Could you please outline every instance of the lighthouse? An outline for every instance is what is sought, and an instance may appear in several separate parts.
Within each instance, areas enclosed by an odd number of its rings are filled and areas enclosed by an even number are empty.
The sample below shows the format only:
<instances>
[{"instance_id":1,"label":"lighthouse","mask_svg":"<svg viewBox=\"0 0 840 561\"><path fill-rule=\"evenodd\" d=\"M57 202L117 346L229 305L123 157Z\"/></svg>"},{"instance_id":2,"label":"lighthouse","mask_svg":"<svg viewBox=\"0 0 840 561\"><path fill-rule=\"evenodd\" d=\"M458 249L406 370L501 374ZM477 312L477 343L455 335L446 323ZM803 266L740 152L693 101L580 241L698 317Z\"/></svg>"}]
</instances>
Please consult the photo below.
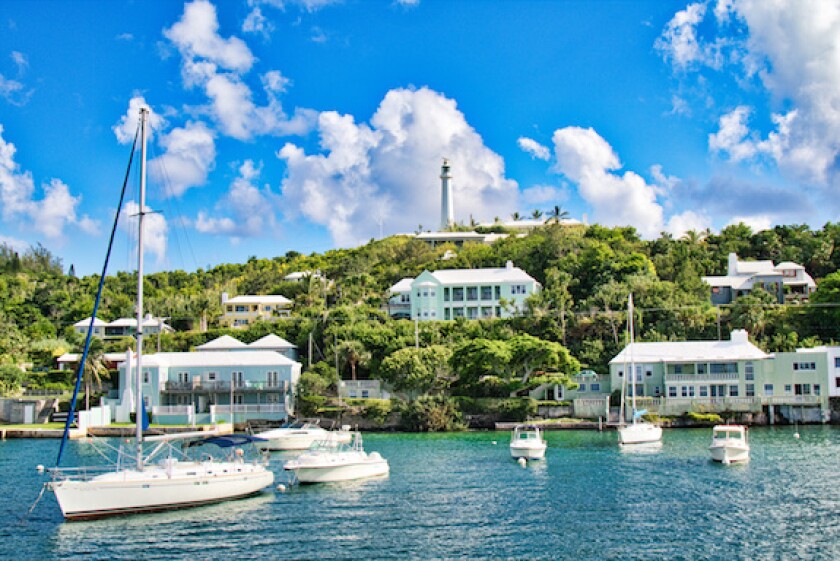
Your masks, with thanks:
<instances>
[{"instance_id":1,"label":"lighthouse","mask_svg":"<svg viewBox=\"0 0 840 561\"><path fill-rule=\"evenodd\" d=\"M450 173L450 167L448 159L444 158L443 160L440 177L441 181L441 219L440 230L444 231L454 225L454 216L451 186L450 181L452 177Z\"/></svg>"}]
</instances>

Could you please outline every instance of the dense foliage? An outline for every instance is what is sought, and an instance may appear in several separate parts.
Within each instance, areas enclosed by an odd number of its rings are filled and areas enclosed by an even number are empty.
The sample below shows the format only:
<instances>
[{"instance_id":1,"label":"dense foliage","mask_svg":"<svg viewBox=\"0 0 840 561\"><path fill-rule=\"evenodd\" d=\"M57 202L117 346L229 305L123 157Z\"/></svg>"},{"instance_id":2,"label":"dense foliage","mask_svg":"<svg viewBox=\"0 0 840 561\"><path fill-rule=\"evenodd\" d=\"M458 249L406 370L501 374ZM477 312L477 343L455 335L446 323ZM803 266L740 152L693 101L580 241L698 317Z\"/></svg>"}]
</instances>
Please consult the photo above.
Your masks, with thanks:
<instances>
[{"instance_id":1,"label":"dense foliage","mask_svg":"<svg viewBox=\"0 0 840 561\"><path fill-rule=\"evenodd\" d=\"M370 242L361 247L308 255L293 252L271 259L250 258L242 264L226 264L189 273L181 270L151 274L144 280L148 313L169 318L177 333L148 338L149 349L188 350L226 332L248 343L272 331L297 345L307 373L300 388L304 397L334 393L338 378L385 379L404 397L449 394L478 398L513 395L544 382L569 383L569 376L582 368L605 372L607 362L625 344L626 294L633 292L637 308L636 325L639 340L725 339L734 328L745 328L766 352L840 341L840 223L828 223L820 231L804 226L780 226L756 234L743 224L727 227L719 234L693 231L678 239L664 233L656 240L642 240L633 228L577 227L549 224L524 236L511 236L493 245L432 246L403 235ZM0 365L30 366L30 370L48 370L63 352L79 350L81 340L71 325L91 314L98 277L64 274L62 262L40 245L20 254L7 245L0 245ZM414 277L426 269L500 267L509 259L540 281L544 290L529 300L527 312L516 318L493 320L414 322L387 317L387 289L403 277ZM713 307L700 276L725 274L729 252L736 252L742 260L758 259L799 262L818 282L819 288L806 304L781 305L760 290L727 306ZM218 328L222 294L282 294L295 301L293 317L236 331ZM136 276L121 271L108 278L99 316L106 321L132 315ZM106 343L98 352L122 351L133 342L129 339ZM320 271L302 282L284 281L284 276L295 271ZM4 389L26 382L4 369ZM429 401L421 417L448 405ZM457 257L441 259L448 250ZM308 405L317 410L318 399Z\"/></svg>"}]
</instances>

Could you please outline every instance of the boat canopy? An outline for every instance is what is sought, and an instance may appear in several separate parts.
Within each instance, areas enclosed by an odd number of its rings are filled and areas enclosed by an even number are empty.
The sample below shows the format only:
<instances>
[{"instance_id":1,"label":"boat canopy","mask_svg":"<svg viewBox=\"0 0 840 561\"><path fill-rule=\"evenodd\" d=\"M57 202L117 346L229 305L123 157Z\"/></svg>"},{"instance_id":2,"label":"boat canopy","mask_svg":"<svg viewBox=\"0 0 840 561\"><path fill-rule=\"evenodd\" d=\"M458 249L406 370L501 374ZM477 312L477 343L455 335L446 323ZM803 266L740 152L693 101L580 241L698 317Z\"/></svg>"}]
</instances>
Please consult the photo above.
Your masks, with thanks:
<instances>
[{"instance_id":1,"label":"boat canopy","mask_svg":"<svg viewBox=\"0 0 840 561\"><path fill-rule=\"evenodd\" d=\"M240 446L256 442L264 442L266 439L246 434L231 434L227 435L217 435L202 439L186 442L184 447L187 448L197 446L201 446L205 444L214 444L222 448L227 448L235 446Z\"/></svg>"}]
</instances>

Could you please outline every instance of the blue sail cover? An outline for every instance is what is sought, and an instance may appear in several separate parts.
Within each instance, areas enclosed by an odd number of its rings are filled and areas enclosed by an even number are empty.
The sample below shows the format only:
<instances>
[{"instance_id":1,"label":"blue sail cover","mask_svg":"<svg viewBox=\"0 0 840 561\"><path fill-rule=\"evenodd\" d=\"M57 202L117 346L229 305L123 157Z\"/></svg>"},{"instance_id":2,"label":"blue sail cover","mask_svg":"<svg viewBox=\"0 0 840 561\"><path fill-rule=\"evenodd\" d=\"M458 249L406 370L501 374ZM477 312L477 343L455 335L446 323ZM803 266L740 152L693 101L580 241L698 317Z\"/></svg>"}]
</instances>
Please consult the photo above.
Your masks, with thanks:
<instances>
[{"instance_id":1,"label":"blue sail cover","mask_svg":"<svg viewBox=\"0 0 840 561\"><path fill-rule=\"evenodd\" d=\"M222 448L227 448L235 446L239 446L255 442L263 442L267 440L265 439L246 434L232 434L228 435L219 435L192 441L185 443L186 448L197 446L201 446L205 444L214 444Z\"/></svg>"},{"instance_id":2,"label":"blue sail cover","mask_svg":"<svg viewBox=\"0 0 840 561\"><path fill-rule=\"evenodd\" d=\"M633 416L634 416L635 419L637 419L646 414L648 413L647 409L642 409L644 410L635 411Z\"/></svg>"}]
</instances>

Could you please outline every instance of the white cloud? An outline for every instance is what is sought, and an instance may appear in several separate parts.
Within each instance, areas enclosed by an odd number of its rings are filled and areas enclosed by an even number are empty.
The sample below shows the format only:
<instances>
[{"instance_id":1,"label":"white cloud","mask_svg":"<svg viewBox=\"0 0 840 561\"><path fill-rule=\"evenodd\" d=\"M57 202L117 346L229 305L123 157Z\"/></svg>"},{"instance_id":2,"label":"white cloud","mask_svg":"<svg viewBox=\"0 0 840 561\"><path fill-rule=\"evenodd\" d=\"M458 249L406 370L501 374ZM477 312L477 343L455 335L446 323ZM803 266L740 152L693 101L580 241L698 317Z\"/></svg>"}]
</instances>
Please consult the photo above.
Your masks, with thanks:
<instances>
[{"instance_id":1,"label":"white cloud","mask_svg":"<svg viewBox=\"0 0 840 561\"><path fill-rule=\"evenodd\" d=\"M18 73L21 74L28 68L29 64L28 59L25 54L18 51L12 51L10 56L18 69Z\"/></svg>"},{"instance_id":2,"label":"white cloud","mask_svg":"<svg viewBox=\"0 0 840 561\"><path fill-rule=\"evenodd\" d=\"M121 117L119 122L112 127L119 143L126 144L133 142L139 121L140 110L143 106L149 110L149 114L147 118L147 138L151 140L156 132L161 132L167 125L166 120L160 115L153 111L149 105L142 96L136 95L130 99L128 108L125 114Z\"/></svg>"},{"instance_id":3,"label":"white cloud","mask_svg":"<svg viewBox=\"0 0 840 561\"><path fill-rule=\"evenodd\" d=\"M687 6L684 10L677 12L667 25L661 36L655 43L655 47L662 52L666 59L670 59L677 68L685 68L697 63L702 63L707 61L708 56L697 37L696 26L703 20L706 10L706 3L695 3Z\"/></svg>"},{"instance_id":4,"label":"white cloud","mask_svg":"<svg viewBox=\"0 0 840 561\"><path fill-rule=\"evenodd\" d=\"M3 128L0 124L0 205L2 205L2 217L4 221L20 220L22 225L42 234L53 240L61 240L67 226L73 225L88 233L96 233L98 225L85 214L79 219L76 210L83 197L71 195L68 186L59 179L53 179L42 187L45 196L39 200L34 199L34 182L30 172L21 172L14 158L17 149L12 143L6 142L2 136Z\"/></svg>"},{"instance_id":5,"label":"white cloud","mask_svg":"<svg viewBox=\"0 0 840 561\"><path fill-rule=\"evenodd\" d=\"M7 79L0 73L0 96L13 105L18 106L22 106L26 104L31 96L31 92L24 91L24 87L23 84L15 80Z\"/></svg>"},{"instance_id":6,"label":"white cloud","mask_svg":"<svg viewBox=\"0 0 840 561\"><path fill-rule=\"evenodd\" d=\"M23 252L29 247L28 243L22 240L16 238L5 236L0 233L0 244L6 245L19 253Z\"/></svg>"},{"instance_id":7,"label":"white cloud","mask_svg":"<svg viewBox=\"0 0 840 561\"><path fill-rule=\"evenodd\" d=\"M395 0L395 3L401 6L408 7L414 7L419 6L420 2L420 0Z\"/></svg>"},{"instance_id":8,"label":"white cloud","mask_svg":"<svg viewBox=\"0 0 840 561\"><path fill-rule=\"evenodd\" d=\"M225 39L218 34L219 27L215 7L204 0L198 0L185 6L183 18L163 33L175 44L182 56L182 77L187 88L202 88L210 100L209 112L216 121L224 134L242 140L248 140L258 135L270 134L275 135L296 134L309 131L314 126L316 113L308 110L297 110L292 117L286 115L277 96L284 91L289 81L277 71L271 71L264 74L261 79L267 102L265 106L259 106L253 102L253 93L242 77L250 70L255 60L245 43L236 37Z\"/></svg>"},{"instance_id":9,"label":"white cloud","mask_svg":"<svg viewBox=\"0 0 840 561\"><path fill-rule=\"evenodd\" d=\"M610 145L591 128L567 127L554 132L553 138L557 161L553 169L562 174L578 185L578 192L593 208L595 221L608 226L632 225L644 235L650 237L657 235L663 228L663 207L656 201L657 187L649 184L638 174L628 171L621 175L613 172L621 167L617 156Z\"/></svg>"},{"instance_id":10,"label":"white cloud","mask_svg":"<svg viewBox=\"0 0 840 561\"><path fill-rule=\"evenodd\" d=\"M255 184L261 172L251 160L247 160L239 168L240 175L234 181L225 197L216 206L217 213L231 214L232 216L211 217L204 211L199 212L194 227L201 233L230 235L235 238L248 237L271 236L276 230L276 209L278 196L267 187L261 191Z\"/></svg>"},{"instance_id":11,"label":"white cloud","mask_svg":"<svg viewBox=\"0 0 840 561\"><path fill-rule=\"evenodd\" d=\"M168 233L168 224L163 214L152 212L151 208L146 205L144 223L144 254L149 253L155 255L157 264L163 264L166 256ZM134 200L124 203L120 219L120 226L131 235L136 244L139 212L140 205Z\"/></svg>"},{"instance_id":12,"label":"white cloud","mask_svg":"<svg viewBox=\"0 0 840 561\"><path fill-rule=\"evenodd\" d=\"M163 196L180 196L191 187L203 185L207 181L207 176L214 164L216 155L215 142L215 135L203 122L189 122L183 127L176 128L161 138L160 143L166 153L150 162L149 171L153 178L168 185L169 191Z\"/></svg>"},{"instance_id":13,"label":"white cloud","mask_svg":"<svg viewBox=\"0 0 840 561\"><path fill-rule=\"evenodd\" d=\"M186 4L182 18L170 28L164 30L164 35L177 46L185 60L192 60L198 57L207 59L227 70L232 70L238 72L247 72L251 67L254 61L254 57L247 45L240 39L235 37L224 39L218 33L219 25L215 6L206 0L196 0L191 3Z\"/></svg>"},{"instance_id":14,"label":"white cloud","mask_svg":"<svg viewBox=\"0 0 840 561\"><path fill-rule=\"evenodd\" d=\"M709 135L709 149L713 152L722 152L728 154L730 161L737 162L755 157L759 147L756 141L750 137L750 131L746 124L751 112L750 107L740 106L727 114L723 115L720 119L718 132Z\"/></svg>"},{"instance_id":15,"label":"white cloud","mask_svg":"<svg viewBox=\"0 0 840 561\"><path fill-rule=\"evenodd\" d=\"M532 158L536 158L547 161L550 159L550 150L536 141L526 137L520 137L517 141L519 148L532 156Z\"/></svg>"},{"instance_id":16,"label":"white cloud","mask_svg":"<svg viewBox=\"0 0 840 561\"><path fill-rule=\"evenodd\" d=\"M452 167L455 220L469 222L470 216L479 221L487 221L496 216L508 215L517 205L518 193L516 183L504 177L504 163L501 157L486 147L481 137L467 122L454 101L428 88L392 90L388 92L368 125L354 122L353 117L332 112L321 113L318 124L322 154L307 154L298 146L288 143L277 154L287 164L287 175L282 185L284 207L290 215L299 212L311 220L328 228L336 245L347 246L362 242L378 235L380 219L384 233L402 232L414 229L418 223L433 229L438 228L440 217L440 166L442 157L449 158Z\"/></svg>"},{"instance_id":17,"label":"white cloud","mask_svg":"<svg viewBox=\"0 0 840 561\"><path fill-rule=\"evenodd\" d=\"M712 223L711 219L704 214L691 211L687 211L671 216L669 219L665 230L671 233L676 237L680 237L689 231L701 232L711 227Z\"/></svg>"},{"instance_id":18,"label":"white cloud","mask_svg":"<svg viewBox=\"0 0 840 561\"><path fill-rule=\"evenodd\" d=\"M259 34L267 38L274 29L274 25L263 15L259 6L254 6L244 21L242 27L243 32Z\"/></svg>"},{"instance_id":19,"label":"white cloud","mask_svg":"<svg viewBox=\"0 0 840 561\"><path fill-rule=\"evenodd\" d=\"M546 185L536 185L522 190L521 195L523 202L531 207L536 207L548 203L562 202L568 200L568 193L564 190L554 186Z\"/></svg>"},{"instance_id":20,"label":"white cloud","mask_svg":"<svg viewBox=\"0 0 840 561\"><path fill-rule=\"evenodd\" d=\"M727 225L736 225L742 223L750 227L754 233L756 233L764 230L768 230L772 227L773 221L771 217L766 215L751 215L749 216L735 216L729 221Z\"/></svg>"}]
</instances>

